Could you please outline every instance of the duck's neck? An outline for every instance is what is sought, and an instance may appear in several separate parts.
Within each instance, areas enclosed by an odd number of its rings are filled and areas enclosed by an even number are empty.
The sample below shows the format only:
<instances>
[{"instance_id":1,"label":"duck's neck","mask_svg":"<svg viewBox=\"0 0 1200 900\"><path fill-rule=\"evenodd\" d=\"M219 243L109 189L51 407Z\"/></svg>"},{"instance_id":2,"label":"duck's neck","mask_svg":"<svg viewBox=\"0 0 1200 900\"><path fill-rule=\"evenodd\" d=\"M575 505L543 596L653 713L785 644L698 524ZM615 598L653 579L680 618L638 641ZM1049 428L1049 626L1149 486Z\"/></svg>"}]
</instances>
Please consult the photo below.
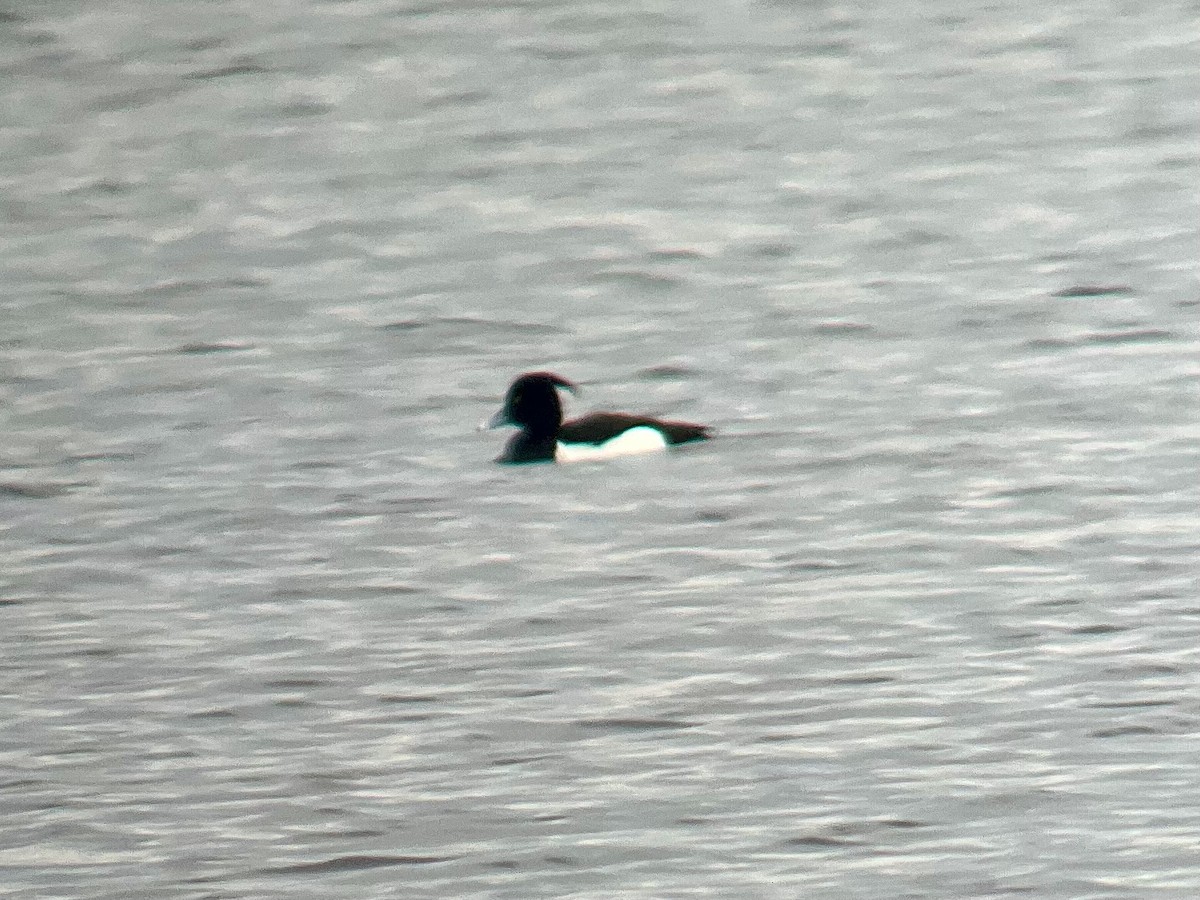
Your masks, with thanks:
<instances>
[{"instance_id":1,"label":"duck's neck","mask_svg":"<svg viewBox=\"0 0 1200 900\"><path fill-rule=\"evenodd\" d=\"M542 435L536 434L526 431L521 431L509 441L503 458L505 462L515 463L548 462L554 460L557 446L556 434Z\"/></svg>"}]
</instances>

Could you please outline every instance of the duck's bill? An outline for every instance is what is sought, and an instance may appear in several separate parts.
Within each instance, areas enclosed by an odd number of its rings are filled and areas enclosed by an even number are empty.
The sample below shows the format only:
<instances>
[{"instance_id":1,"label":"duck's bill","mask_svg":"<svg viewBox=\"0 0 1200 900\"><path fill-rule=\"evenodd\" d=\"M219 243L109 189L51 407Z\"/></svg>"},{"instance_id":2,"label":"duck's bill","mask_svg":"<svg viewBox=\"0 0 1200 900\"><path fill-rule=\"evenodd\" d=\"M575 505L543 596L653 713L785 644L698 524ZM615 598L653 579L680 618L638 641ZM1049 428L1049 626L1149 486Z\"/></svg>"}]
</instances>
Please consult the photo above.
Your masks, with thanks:
<instances>
[{"instance_id":1,"label":"duck's bill","mask_svg":"<svg viewBox=\"0 0 1200 900\"><path fill-rule=\"evenodd\" d=\"M477 430L483 431L505 426L510 424L503 409L501 409L491 417L479 423Z\"/></svg>"}]
</instances>

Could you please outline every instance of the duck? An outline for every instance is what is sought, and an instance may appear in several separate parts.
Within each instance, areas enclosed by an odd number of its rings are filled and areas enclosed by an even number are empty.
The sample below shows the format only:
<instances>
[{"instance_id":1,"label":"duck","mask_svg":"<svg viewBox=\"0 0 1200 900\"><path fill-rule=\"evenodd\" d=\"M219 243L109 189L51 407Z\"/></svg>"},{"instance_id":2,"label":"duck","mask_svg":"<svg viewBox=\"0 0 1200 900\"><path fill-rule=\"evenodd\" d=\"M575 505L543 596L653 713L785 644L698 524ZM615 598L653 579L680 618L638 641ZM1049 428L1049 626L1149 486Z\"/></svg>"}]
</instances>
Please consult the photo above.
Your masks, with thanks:
<instances>
[{"instance_id":1,"label":"duck","mask_svg":"<svg viewBox=\"0 0 1200 900\"><path fill-rule=\"evenodd\" d=\"M506 464L587 462L665 450L672 446L710 439L713 434L708 426L682 421L669 421L643 415L613 412L597 412L565 422L559 388L577 395L581 392L577 383L553 372L540 371L521 374L509 386L502 408L481 426L481 430L514 425L520 431L511 438L497 462Z\"/></svg>"}]
</instances>

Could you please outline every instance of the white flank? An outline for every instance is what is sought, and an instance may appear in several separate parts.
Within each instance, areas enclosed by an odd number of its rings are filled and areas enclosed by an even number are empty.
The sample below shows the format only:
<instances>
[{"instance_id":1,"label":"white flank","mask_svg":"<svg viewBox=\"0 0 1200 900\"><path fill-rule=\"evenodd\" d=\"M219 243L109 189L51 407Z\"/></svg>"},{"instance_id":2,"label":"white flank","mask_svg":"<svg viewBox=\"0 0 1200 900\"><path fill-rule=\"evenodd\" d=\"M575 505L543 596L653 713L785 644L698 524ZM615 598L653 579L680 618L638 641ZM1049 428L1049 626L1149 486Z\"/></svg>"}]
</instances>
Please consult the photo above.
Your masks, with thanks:
<instances>
[{"instance_id":1,"label":"white flank","mask_svg":"<svg viewBox=\"0 0 1200 900\"><path fill-rule=\"evenodd\" d=\"M571 444L557 443L555 458L556 463L564 463L600 461L626 456L666 450L667 444L662 434L657 429L646 426L639 426L630 429L601 444Z\"/></svg>"}]
</instances>

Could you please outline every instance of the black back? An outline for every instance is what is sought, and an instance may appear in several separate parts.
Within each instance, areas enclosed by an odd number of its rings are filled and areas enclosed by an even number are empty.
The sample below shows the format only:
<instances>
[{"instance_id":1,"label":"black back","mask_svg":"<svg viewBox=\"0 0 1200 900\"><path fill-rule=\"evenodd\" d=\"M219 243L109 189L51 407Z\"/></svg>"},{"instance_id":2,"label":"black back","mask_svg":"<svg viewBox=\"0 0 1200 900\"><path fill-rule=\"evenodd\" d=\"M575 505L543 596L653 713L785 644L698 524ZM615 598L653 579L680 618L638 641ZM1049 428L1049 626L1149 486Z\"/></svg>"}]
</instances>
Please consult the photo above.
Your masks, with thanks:
<instances>
[{"instance_id":1,"label":"black back","mask_svg":"<svg viewBox=\"0 0 1200 900\"><path fill-rule=\"evenodd\" d=\"M558 439L568 443L600 444L632 428L646 426L656 429L662 433L667 443L673 445L711 438L709 427L687 422L661 420L645 416L621 413L598 412L565 423L559 428Z\"/></svg>"}]
</instances>

